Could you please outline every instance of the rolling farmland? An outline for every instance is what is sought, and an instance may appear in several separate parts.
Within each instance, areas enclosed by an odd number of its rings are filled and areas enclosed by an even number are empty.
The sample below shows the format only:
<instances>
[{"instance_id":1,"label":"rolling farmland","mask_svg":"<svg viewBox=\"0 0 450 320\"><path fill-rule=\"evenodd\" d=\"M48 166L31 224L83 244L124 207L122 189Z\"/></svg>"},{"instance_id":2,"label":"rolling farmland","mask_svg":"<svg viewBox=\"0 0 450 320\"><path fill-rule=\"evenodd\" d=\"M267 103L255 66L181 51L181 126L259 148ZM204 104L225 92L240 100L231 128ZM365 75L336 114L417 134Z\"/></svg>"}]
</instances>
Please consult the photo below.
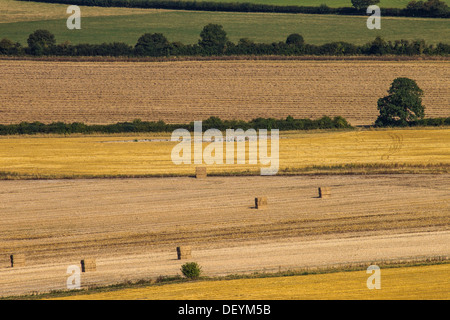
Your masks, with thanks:
<instances>
[{"instance_id":1,"label":"rolling farmland","mask_svg":"<svg viewBox=\"0 0 450 320\"><path fill-rule=\"evenodd\" d=\"M448 82L450 75L450 65L448 61L237 61L134 62L70 62L12 61L2 60L0 64L2 75L0 79L0 124L40 121L46 123L57 121L102 124L138 119L155 121L160 120L170 123L186 123L215 116L225 119L238 119L249 120L259 117L286 118L289 114L295 118L318 118L324 115L345 117L352 125L371 125L378 115L377 100L385 95L393 79L400 76L414 78L425 93L423 101L428 118L449 116L450 92Z\"/></svg>"},{"instance_id":2,"label":"rolling farmland","mask_svg":"<svg viewBox=\"0 0 450 320\"><path fill-rule=\"evenodd\" d=\"M87 258L97 259L97 271L83 274L83 287L149 279L177 274L183 261L176 260L175 247L186 244L193 246L193 258L202 265L208 276L358 264L368 264L378 261L421 259L449 255L449 188L450 130L443 128L416 128L340 131L282 132L280 142L280 175L309 173L313 175L265 177L258 176L193 178L195 165L175 166L169 155L175 143L168 141L170 134L152 134L4 136L0 138L0 178L14 181L0 180L0 296L16 295L65 289L67 267ZM251 119L257 117L312 117L343 115L353 124L371 124L377 116L376 100L385 94L393 78L404 75L414 78L425 92L424 102L428 116L448 116L448 85L449 65L447 61L248 61L106 62L59 62L2 60L0 64L4 75L0 80L0 123L16 123L21 121L107 123L136 119L159 120L175 123L204 119L212 115L223 118ZM258 165L211 166L207 172L220 175L259 174ZM388 298L435 297L430 291L407 292L405 288L414 284L419 275L383 296ZM10 268L8 255L25 253L26 266ZM316 288L310 285L303 295L286 291L286 298L315 297ZM253 209L254 197L268 195L268 206L262 210ZM124 293L123 297L170 297L145 290L139 293ZM333 192L329 199L318 199L317 187L328 186ZM254 297L268 297L279 289L263 290L260 281L259 290L253 290ZM437 283L435 270L427 273L436 292L443 289ZM347 297L365 298L349 284ZM54 178L129 177L121 179L53 179ZM315 175L318 173L361 173L369 175ZM134 176L161 176L166 178L130 179ZM188 298L203 297L194 291ZM175 299L177 290L167 286Z\"/></svg>"},{"instance_id":3,"label":"rolling farmland","mask_svg":"<svg viewBox=\"0 0 450 320\"><path fill-rule=\"evenodd\" d=\"M96 260L96 271L82 272L81 288L147 280L153 284L158 279L179 275L182 263L196 260L207 277L335 268L403 263L402 267L382 269L382 290L367 290L365 270L303 276L190 282L128 289L68 297L80 299L449 299L450 221L450 128L367 129L342 130L280 131L278 176L260 176L261 164L207 165L208 178L193 179L197 164L174 165L170 154L177 142L170 141L170 133L146 133L0 136L0 298L67 289L67 267L86 259ZM224 119L249 120L257 118L312 118L342 116L355 126L372 125L378 115L377 100L386 95L391 82L399 76L414 79L423 91L427 117L450 117L450 61L445 57L420 58L402 57L345 57L321 57L284 60L277 57L212 60L192 58L152 62L120 58L13 58L0 58L0 124L15 124L25 121L107 124L136 120L187 123L215 116ZM201 29L208 23L221 23L233 43L244 37L259 42L285 41L288 34L300 33L308 44L344 41L362 45L381 35L385 40L422 39L431 44L450 43L446 19L382 17L382 30L367 30L365 16L206 12L119 8L82 7L82 30L66 29L66 5L0 0L0 39L6 37L26 45L27 36L37 29L46 29L55 34L57 42L85 43L124 42L133 46L141 34L161 32L171 41L197 43ZM351 6L350 0L280 0L248 0L257 4ZM192 259L176 259L177 246L192 246ZM408 0L387 0L381 7L404 7ZM267 206L256 209L255 197L267 198ZM412 262L435 263L444 260L444 264L404 267ZM330 197L319 197L318 188L331 191Z\"/></svg>"}]
</instances>

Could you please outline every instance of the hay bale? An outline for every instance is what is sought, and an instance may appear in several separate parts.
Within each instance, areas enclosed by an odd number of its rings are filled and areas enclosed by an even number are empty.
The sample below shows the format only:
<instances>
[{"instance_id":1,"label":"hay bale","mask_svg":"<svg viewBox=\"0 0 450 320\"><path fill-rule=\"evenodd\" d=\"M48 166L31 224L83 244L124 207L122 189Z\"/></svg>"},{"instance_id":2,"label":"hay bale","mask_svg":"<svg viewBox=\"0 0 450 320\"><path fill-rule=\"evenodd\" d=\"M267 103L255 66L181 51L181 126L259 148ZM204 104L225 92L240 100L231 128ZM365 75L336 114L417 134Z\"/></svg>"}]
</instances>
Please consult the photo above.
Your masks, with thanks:
<instances>
[{"instance_id":1,"label":"hay bale","mask_svg":"<svg viewBox=\"0 0 450 320\"><path fill-rule=\"evenodd\" d=\"M258 197L256 198L255 199L255 208L257 209L261 209L267 206L267 197Z\"/></svg>"},{"instance_id":2,"label":"hay bale","mask_svg":"<svg viewBox=\"0 0 450 320\"><path fill-rule=\"evenodd\" d=\"M207 176L207 171L206 167L196 167L196 177L197 179L206 178Z\"/></svg>"},{"instance_id":3,"label":"hay bale","mask_svg":"<svg viewBox=\"0 0 450 320\"><path fill-rule=\"evenodd\" d=\"M11 256L10 254L10 259L11 267L21 267L25 266L26 259L24 254L12 254Z\"/></svg>"},{"instance_id":4,"label":"hay bale","mask_svg":"<svg viewBox=\"0 0 450 320\"><path fill-rule=\"evenodd\" d=\"M320 187L318 188L319 194L319 198L329 198L331 195L331 189L328 187Z\"/></svg>"},{"instance_id":5,"label":"hay bale","mask_svg":"<svg viewBox=\"0 0 450 320\"><path fill-rule=\"evenodd\" d=\"M178 260L185 259L190 259L191 257L191 247L189 246L179 246L181 247L177 247L177 254Z\"/></svg>"},{"instance_id":6,"label":"hay bale","mask_svg":"<svg viewBox=\"0 0 450 320\"><path fill-rule=\"evenodd\" d=\"M81 260L81 268L82 272L85 272L96 271L96 260L94 259L85 259Z\"/></svg>"}]
</instances>

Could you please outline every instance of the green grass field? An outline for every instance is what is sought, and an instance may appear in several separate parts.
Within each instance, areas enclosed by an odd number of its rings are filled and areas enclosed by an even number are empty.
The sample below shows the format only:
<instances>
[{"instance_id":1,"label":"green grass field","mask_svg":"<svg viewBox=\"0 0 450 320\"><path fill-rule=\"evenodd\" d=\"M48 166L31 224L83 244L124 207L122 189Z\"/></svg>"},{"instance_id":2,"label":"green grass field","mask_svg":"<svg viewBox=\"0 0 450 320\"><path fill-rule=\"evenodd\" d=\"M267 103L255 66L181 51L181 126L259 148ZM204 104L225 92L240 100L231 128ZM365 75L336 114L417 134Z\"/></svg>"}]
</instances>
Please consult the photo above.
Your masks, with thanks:
<instances>
[{"instance_id":1,"label":"green grass field","mask_svg":"<svg viewBox=\"0 0 450 320\"><path fill-rule=\"evenodd\" d=\"M125 42L134 46L140 35L149 32L160 32L166 35L170 41L180 41L186 44L197 42L203 26L209 23L215 23L222 24L227 32L230 40L236 42L241 38L247 37L257 42L270 43L276 41L284 41L289 34L294 33L302 34L306 42L312 44L322 44L335 41L344 41L356 44L363 44L373 40L376 36L380 35L387 40L409 39L407 40L423 39L429 43L450 42L450 34L436 31L443 30L448 27L448 22L444 19L406 18L382 17L381 30L369 30L366 26L366 17L325 15L241 13L202 12L148 10L149 13L116 16L84 17L82 8L81 30L67 30L66 25L67 14L61 13L61 19L34 21L25 21L6 23L0 23L0 38L6 37L26 45L26 40L29 34L38 29L46 29L55 34L58 44L67 40L73 43ZM105 8L98 8L99 13Z\"/></svg>"},{"instance_id":2,"label":"green grass field","mask_svg":"<svg viewBox=\"0 0 450 320\"><path fill-rule=\"evenodd\" d=\"M67 14L65 5L11 0L0 0L0 39L6 37L25 45L29 34L38 29L47 29L55 34L58 43L66 41L78 43L124 42L134 45L141 34L148 32L160 32L166 35L170 41L180 41L186 44L197 42L202 27L209 23L218 23L223 25L231 41L236 42L241 38L247 37L257 42L270 43L276 41L284 41L290 33L301 33L308 44L321 44L334 41L343 41L359 44L367 43L379 35L388 40L406 39L410 40L423 39L429 43L450 42L450 34L436 31L448 29L448 21L444 19L406 18L386 17L381 20L381 30L369 30L366 26L367 17L326 15L247 13L201 12L165 10L117 8L81 7L82 30L67 30L66 25ZM347 0L301 0L297 3L292 0L247 0L251 2L290 4L302 4L327 3L339 6L344 5ZM386 0L390 4L407 2L407 0Z\"/></svg>"}]
</instances>

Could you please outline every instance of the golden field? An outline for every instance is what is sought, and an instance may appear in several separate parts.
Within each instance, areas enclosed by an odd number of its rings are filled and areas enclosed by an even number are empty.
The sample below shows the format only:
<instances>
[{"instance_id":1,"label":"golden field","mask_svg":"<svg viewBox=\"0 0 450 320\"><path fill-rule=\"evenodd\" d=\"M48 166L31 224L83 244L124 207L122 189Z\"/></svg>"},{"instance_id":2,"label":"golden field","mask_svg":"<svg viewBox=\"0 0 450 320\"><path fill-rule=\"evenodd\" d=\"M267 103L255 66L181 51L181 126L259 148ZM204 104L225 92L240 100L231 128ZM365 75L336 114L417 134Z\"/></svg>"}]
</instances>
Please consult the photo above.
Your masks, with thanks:
<instances>
[{"instance_id":1,"label":"golden field","mask_svg":"<svg viewBox=\"0 0 450 320\"><path fill-rule=\"evenodd\" d=\"M185 164L175 165L171 159L171 150L178 142L170 142L170 134L135 134L137 135L47 136L9 136L0 138L0 172L3 178L38 177L58 178L69 177L136 176L160 176L191 175L195 173L195 164ZM339 173L356 172L448 172L450 164L450 129L392 129L386 130L331 131L325 132L280 132L280 153L279 174L329 172ZM247 157L246 164L239 164L208 165L208 174L258 174L260 164L248 165L248 146L246 146ZM355 165L355 168L346 168L345 165ZM203 148L210 144L204 141Z\"/></svg>"},{"instance_id":2,"label":"golden field","mask_svg":"<svg viewBox=\"0 0 450 320\"><path fill-rule=\"evenodd\" d=\"M90 124L107 124L124 121L131 121L137 118L152 121L162 120L169 123L188 123L195 120L203 120L211 116L217 116L223 119L250 120L259 117L286 118L289 114L295 118L319 118L323 116L343 116L353 125L371 125L378 115L377 100L386 95L390 85L397 76L413 78L424 91L424 102L427 117L448 117L450 94L448 83L450 76L450 61L238 61L185 61L163 62L78 62L12 61L2 60L0 64L2 75L0 79L0 120L2 124L39 121L46 123L57 121L70 122L82 122Z\"/></svg>"},{"instance_id":3,"label":"golden field","mask_svg":"<svg viewBox=\"0 0 450 320\"><path fill-rule=\"evenodd\" d=\"M315 274L304 276L276 277L272 278L245 279L207 282L205 281L140 288L71 296L59 299L95 300L112 300L116 299L127 300L143 299L156 300L175 300L179 299L194 300L200 300L204 299L211 300L238 300L242 299L259 300L287 300L312 299L316 300L325 299L341 300L354 299L360 300L373 299L383 299L446 300L450 298L449 290L450 268L449 264L438 265L381 269L381 289L375 289L369 290L366 285L367 278L371 276L364 271L341 272L328 274Z\"/></svg>"}]
</instances>

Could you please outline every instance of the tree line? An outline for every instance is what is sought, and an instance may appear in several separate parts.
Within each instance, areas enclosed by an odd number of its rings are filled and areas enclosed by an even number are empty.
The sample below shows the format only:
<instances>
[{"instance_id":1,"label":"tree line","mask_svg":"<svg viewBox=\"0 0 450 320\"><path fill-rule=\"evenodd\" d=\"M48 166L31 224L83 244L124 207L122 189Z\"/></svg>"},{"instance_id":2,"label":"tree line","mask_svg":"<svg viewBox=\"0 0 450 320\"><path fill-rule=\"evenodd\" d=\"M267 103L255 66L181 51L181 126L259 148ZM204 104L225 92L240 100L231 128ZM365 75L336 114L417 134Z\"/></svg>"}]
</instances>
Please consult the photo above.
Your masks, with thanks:
<instances>
[{"instance_id":1,"label":"tree line","mask_svg":"<svg viewBox=\"0 0 450 320\"><path fill-rule=\"evenodd\" d=\"M171 42L161 33L146 33L139 38L134 46L120 42L96 44L72 44L67 41L56 45L55 36L47 30L37 30L28 36L27 42L28 46L24 47L19 43L6 38L0 39L0 55L18 56L22 55L43 56L100 56L159 57L182 56L223 56L250 55L254 56L271 55L295 56L310 55L346 56L357 55L446 55L450 54L450 44L440 43L434 46L428 44L423 40L410 41L406 40L386 41L378 36L374 40L363 45L357 45L345 42L334 42L321 45L306 44L301 34L290 34L285 41L269 43L257 43L247 38L242 38L236 43L231 42L222 26L217 24L208 24L201 30L199 43L186 45L180 42Z\"/></svg>"},{"instance_id":2,"label":"tree line","mask_svg":"<svg viewBox=\"0 0 450 320\"><path fill-rule=\"evenodd\" d=\"M115 124L99 125L90 125L79 122L69 123L57 122L46 124L39 122L23 122L16 124L0 125L0 135L4 135L49 133L60 134L85 133L130 133L134 132L138 133L149 132L172 132L177 129L182 128L192 131L194 130L194 122L187 124L169 124L162 121L144 121L137 119L131 122L119 122ZM211 117L202 122L202 130L217 129L224 131L227 129L241 129L245 130L252 129L260 129L299 130L328 129L336 129L353 128L343 117L337 116L333 118L326 116L316 120L306 119L296 119L289 116L285 119L263 118L257 118L250 121L236 120L223 120L217 117Z\"/></svg>"},{"instance_id":3,"label":"tree line","mask_svg":"<svg viewBox=\"0 0 450 320\"><path fill-rule=\"evenodd\" d=\"M22 122L18 124L0 124L0 135L39 134L69 134L80 133L84 134L103 133L138 133L161 132L172 132L177 129L181 128L186 129L192 132L194 129L194 123L184 124L169 124L162 121L144 121L137 119L130 122L119 122L114 124L100 125L96 124L90 125L79 122L68 123L60 122L54 122L49 124L45 124L40 122ZM236 120L223 120L217 117L211 117L202 122L202 130L217 129L224 131L227 129L241 129L245 130L252 129L265 129L269 130L274 129L278 129L282 131L299 130L330 129L352 129L353 127L349 124L345 118L338 116L332 118L327 116L315 120L309 119L296 119L289 116L285 119L263 118L257 118L250 121ZM385 112L379 116L375 125L377 127L396 127L400 126L404 127L429 126L450 126L450 117L444 118L419 118L407 121L392 114L387 117Z\"/></svg>"},{"instance_id":4,"label":"tree line","mask_svg":"<svg viewBox=\"0 0 450 320\"><path fill-rule=\"evenodd\" d=\"M276 5L263 4L240 2L220 2L198 1L158 0L38 0L38 2L54 3L74 5L110 7L145 8L180 10L211 11L236 12L294 13L315 14L361 15L364 15L368 5L379 3L379 0L351 0L352 7L331 8L324 4L316 6ZM382 16L430 17L443 18L450 18L450 13L449 8L446 3L438 0L429 0L425 1L412 1L404 8L381 8ZM23 1L35 1L33 0L20 0Z\"/></svg>"}]
</instances>

